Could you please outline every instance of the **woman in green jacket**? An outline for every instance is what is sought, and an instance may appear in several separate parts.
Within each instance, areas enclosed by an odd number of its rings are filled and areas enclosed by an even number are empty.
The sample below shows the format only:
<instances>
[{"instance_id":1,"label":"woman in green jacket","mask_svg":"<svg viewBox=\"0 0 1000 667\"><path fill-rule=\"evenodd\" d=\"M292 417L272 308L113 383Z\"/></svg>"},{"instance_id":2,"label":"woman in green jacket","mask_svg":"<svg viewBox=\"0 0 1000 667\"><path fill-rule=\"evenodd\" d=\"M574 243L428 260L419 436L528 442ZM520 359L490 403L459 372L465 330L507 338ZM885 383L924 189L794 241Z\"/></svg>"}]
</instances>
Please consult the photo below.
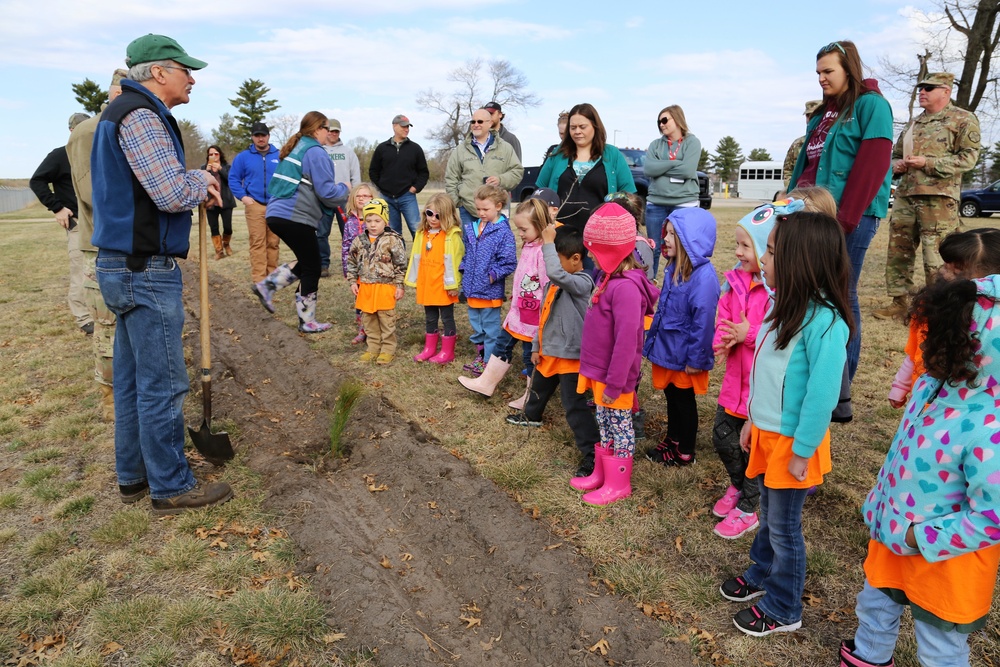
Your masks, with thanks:
<instances>
[{"instance_id":1,"label":"woman in green jacket","mask_svg":"<svg viewBox=\"0 0 1000 667\"><path fill-rule=\"evenodd\" d=\"M789 190L814 185L823 187L830 191L838 205L837 218L845 232L852 270L849 298L857 327L848 344L848 372L852 381L858 365L861 345L861 323L857 286L867 250L881 219L887 215L891 175L890 170L893 131L891 106L879 91L877 81L863 78L861 60L855 45L851 41L842 40L826 45L818 52L816 71L823 93L823 104L810 115L806 137L790 179Z\"/></svg>"},{"instance_id":2,"label":"woman in green jacket","mask_svg":"<svg viewBox=\"0 0 1000 667\"><path fill-rule=\"evenodd\" d=\"M607 144L606 130L595 108L589 103L575 105L570 111L568 130L559 147L543 164L536 182L536 187L554 189L558 194L562 205L556 217L557 221L582 231L591 213L602 204L608 194L616 192L636 192L633 177L624 157L616 147Z\"/></svg>"}]
</instances>

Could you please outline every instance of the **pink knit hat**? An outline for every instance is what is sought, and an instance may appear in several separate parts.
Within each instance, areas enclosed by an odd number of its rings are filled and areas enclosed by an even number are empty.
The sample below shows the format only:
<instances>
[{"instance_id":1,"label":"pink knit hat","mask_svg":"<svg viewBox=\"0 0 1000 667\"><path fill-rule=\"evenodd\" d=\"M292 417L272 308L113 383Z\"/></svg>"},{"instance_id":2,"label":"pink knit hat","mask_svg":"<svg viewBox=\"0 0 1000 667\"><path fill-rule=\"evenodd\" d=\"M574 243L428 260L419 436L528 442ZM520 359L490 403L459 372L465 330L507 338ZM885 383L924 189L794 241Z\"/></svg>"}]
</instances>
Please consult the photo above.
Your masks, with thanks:
<instances>
[{"instance_id":1,"label":"pink knit hat","mask_svg":"<svg viewBox=\"0 0 1000 667\"><path fill-rule=\"evenodd\" d=\"M583 236L585 246L595 257L600 268L608 274L614 272L625 258L635 250L637 228L635 218L617 203L612 202L603 204L595 210L585 225Z\"/></svg>"}]
</instances>

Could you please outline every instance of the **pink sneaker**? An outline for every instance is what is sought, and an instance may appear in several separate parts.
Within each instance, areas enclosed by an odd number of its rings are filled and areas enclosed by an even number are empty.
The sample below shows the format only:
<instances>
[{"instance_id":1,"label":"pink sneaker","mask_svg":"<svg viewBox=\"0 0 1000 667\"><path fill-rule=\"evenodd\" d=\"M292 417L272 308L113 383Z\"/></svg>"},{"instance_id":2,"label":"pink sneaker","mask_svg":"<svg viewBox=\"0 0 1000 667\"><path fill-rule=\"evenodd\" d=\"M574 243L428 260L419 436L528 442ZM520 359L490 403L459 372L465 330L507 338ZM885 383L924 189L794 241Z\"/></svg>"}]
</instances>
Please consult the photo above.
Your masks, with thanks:
<instances>
[{"instance_id":1,"label":"pink sneaker","mask_svg":"<svg viewBox=\"0 0 1000 667\"><path fill-rule=\"evenodd\" d=\"M727 517L717 524L712 532L725 539L736 539L758 528L759 523L758 518L756 513L745 513L735 507Z\"/></svg>"},{"instance_id":2,"label":"pink sneaker","mask_svg":"<svg viewBox=\"0 0 1000 667\"><path fill-rule=\"evenodd\" d=\"M734 486L730 485L727 489L724 494L714 505L711 512L718 518L726 518L729 514L736 506L742 494Z\"/></svg>"}]
</instances>

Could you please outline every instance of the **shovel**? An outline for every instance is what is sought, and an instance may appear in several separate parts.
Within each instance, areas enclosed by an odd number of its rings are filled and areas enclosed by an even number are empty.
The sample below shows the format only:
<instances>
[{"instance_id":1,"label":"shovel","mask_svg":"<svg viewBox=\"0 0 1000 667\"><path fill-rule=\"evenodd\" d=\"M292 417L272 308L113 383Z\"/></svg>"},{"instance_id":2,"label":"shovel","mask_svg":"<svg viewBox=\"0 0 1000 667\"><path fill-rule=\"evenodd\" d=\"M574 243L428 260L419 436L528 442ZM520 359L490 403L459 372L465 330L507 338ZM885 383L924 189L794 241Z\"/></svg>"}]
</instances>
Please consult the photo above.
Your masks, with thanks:
<instances>
[{"instance_id":1,"label":"shovel","mask_svg":"<svg viewBox=\"0 0 1000 667\"><path fill-rule=\"evenodd\" d=\"M203 420L198 430L188 426L189 435L195 447L204 458L214 465L221 466L236 456L226 432L211 433L211 369L207 244L207 228L205 207L203 203L199 208L200 299L200 326L201 374L203 401Z\"/></svg>"}]
</instances>

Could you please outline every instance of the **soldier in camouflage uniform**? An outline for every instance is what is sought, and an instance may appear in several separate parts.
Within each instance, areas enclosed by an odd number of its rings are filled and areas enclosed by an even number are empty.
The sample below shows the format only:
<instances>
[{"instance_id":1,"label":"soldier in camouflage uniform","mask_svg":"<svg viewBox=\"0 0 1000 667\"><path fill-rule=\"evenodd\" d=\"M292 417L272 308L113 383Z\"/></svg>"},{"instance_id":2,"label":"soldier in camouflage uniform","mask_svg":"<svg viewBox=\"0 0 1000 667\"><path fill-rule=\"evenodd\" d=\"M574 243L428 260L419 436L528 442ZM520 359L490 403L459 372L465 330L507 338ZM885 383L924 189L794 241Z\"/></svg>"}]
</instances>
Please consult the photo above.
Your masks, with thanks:
<instances>
[{"instance_id":1,"label":"soldier in camouflage uniform","mask_svg":"<svg viewBox=\"0 0 1000 667\"><path fill-rule=\"evenodd\" d=\"M95 380L99 385L102 396L102 416L107 421L114 421L113 368L113 353L116 318L107 308L96 280L96 266L97 250L91 243L93 228L93 216L90 157L95 131L100 120L100 113L74 128L67 145L67 153L70 161L73 184L79 207L78 223L81 231L80 244L84 257L84 301L94 321L93 349L95 364ZM121 93L120 81L128 73L123 69L118 69L114 73L109 91L109 103Z\"/></svg>"},{"instance_id":2,"label":"soldier in camouflage uniform","mask_svg":"<svg viewBox=\"0 0 1000 667\"><path fill-rule=\"evenodd\" d=\"M950 99L954 76L947 73L931 73L918 84L920 106L925 110L903 132L893 148L893 173L901 176L890 221L890 236L886 264L886 283L888 295L893 298L892 306L873 312L878 319L903 318L907 309L907 295L914 285L912 276L917 245L921 246L926 284L933 282L942 263L938 251L940 240L960 227L958 208L962 174L975 166L979 156L981 140L979 122L975 114L952 105Z\"/></svg>"},{"instance_id":3,"label":"soldier in camouflage uniform","mask_svg":"<svg viewBox=\"0 0 1000 667\"><path fill-rule=\"evenodd\" d=\"M805 136L803 135L794 141L789 148L784 161L782 175L786 188L787 188L799 154L805 142ZM807 119L814 110L823 104L823 100L813 100L806 103L804 115Z\"/></svg>"}]
</instances>

